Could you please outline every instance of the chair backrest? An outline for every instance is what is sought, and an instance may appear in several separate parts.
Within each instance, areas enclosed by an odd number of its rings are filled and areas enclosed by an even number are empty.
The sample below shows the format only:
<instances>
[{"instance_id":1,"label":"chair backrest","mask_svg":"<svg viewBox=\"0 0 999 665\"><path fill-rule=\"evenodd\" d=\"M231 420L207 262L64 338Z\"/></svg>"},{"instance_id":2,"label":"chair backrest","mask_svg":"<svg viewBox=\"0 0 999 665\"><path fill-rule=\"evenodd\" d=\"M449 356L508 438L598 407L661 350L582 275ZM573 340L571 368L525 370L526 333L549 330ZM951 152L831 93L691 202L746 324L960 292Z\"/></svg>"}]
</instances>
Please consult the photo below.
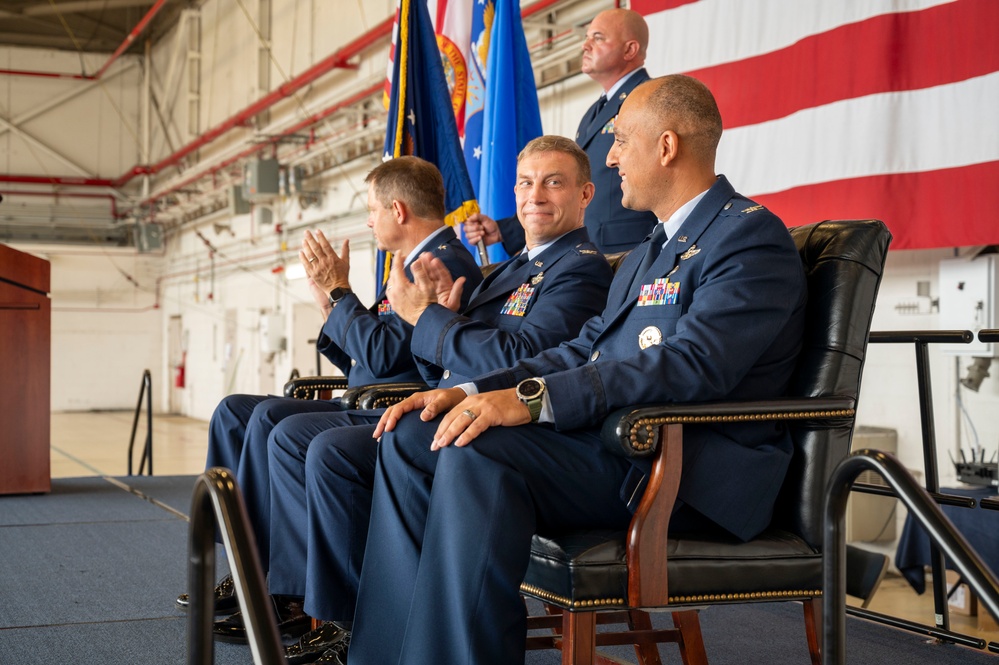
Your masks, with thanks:
<instances>
[{"instance_id":1,"label":"chair backrest","mask_svg":"<svg viewBox=\"0 0 999 665\"><path fill-rule=\"evenodd\" d=\"M834 220L790 229L801 257L807 277L808 299L803 345L789 391L790 397L858 397L862 370L873 311L891 236L886 226L879 220ZM834 422L806 422L792 427L794 455L775 508L774 525L798 534L814 549L822 549L822 508L825 485L833 469L849 452L854 423L853 416Z\"/></svg>"}]
</instances>

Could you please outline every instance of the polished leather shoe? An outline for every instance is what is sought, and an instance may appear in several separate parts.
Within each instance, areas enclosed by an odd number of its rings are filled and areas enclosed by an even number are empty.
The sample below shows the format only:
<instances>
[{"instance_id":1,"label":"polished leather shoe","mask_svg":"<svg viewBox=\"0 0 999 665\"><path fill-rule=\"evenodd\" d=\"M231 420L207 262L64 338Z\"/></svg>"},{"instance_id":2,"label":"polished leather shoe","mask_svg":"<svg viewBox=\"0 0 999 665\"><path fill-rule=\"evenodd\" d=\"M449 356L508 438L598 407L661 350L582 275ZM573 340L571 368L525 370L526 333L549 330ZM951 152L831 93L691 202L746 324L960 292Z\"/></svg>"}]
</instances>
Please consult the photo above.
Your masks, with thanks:
<instances>
[{"instance_id":1,"label":"polished leather shoe","mask_svg":"<svg viewBox=\"0 0 999 665\"><path fill-rule=\"evenodd\" d=\"M215 601L214 610L215 615L224 614L228 615L239 610L237 594L236 596L233 579L231 575L225 575L217 584L214 589L214 597ZM178 596L176 603L179 608L186 610L189 608L190 600L188 592Z\"/></svg>"},{"instance_id":2,"label":"polished leather shoe","mask_svg":"<svg viewBox=\"0 0 999 665\"><path fill-rule=\"evenodd\" d=\"M350 631L332 622L326 622L303 636L295 643L285 648L285 657L289 665L303 665L316 662L325 652L345 639L349 641Z\"/></svg>"},{"instance_id":3,"label":"polished leather shoe","mask_svg":"<svg viewBox=\"0 0 999 665\"><path fill-rule=\"evenodd\" d=\"M350 641L350 634L348 631L344 638L321 655L318 660L314 661L315 665L346 665L348 652Z\"/></svg>"},{"instance_id":4,"label":"polished leather shoe","mask_svg":"<svg viewBox=\"0 0 999 665\"><path fill-rule=\"evenodd\" d=\"M278 632L282 639L287 640L299 638L311 629L312 619L303 612L303 598L296 596L279 596L271 595L271 599L277 621ZM245 626L241 612L237 612L225 619L217 621L213 624L213 634L216 640L233 643L246 644L248 640Z\"/></svg>"}]
</instances>

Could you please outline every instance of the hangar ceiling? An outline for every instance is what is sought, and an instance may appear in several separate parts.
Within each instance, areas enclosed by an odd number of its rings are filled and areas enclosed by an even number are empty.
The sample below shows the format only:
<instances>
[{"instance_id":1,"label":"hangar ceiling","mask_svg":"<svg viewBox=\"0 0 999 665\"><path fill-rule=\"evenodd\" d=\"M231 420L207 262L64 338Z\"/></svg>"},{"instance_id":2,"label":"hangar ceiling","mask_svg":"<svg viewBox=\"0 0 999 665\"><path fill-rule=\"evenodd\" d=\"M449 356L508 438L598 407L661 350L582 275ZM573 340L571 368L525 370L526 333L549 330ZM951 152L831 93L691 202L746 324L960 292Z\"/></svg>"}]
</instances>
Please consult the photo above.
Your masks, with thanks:
<instances>
[{"instance_id":1,"label":"hangar ceiling","mask_svg":"<svg viewBox=\"0 0 999 665\"><path fill-rule=\"evenodd\" d=\"M272 40L269 19L277 0L236 0L222 7L250 25L258 41L244 69L260 71L248 104L212 126L197 125L200 78L201 0L7 0L0 4L0 47L35 48L60 55L55 71L44 71L50 59L19 56L0 62L0 84L6 85L6 100L0 93L0 140L19 147L21 162L11 149L0 165L0 242L61 243L144 248L147 237L160 238L189 222L223 212L232 205L233 188L241 182L244 165L260 157L276 157L309 181L353 159L379 153L384 134L383 67L379 61L375 74L351 78L334 74L356 69L366 59L381 59L391 37L392 16L376 17L370 28L328 53L317 52L311 64L276 81L266 73ZM91 95L109 99L108 81L126 72L136 93L144 96L132 118L124 119L113 100L101 107L110 124L127 125L134 119L133 144L145 143L148 159L111 167L82 151L78 141L52 117ZM582 27L592 15L585 0L520 0L538 87L578 74ZM17 103L21 91L56 85L50 99L26 107ZM144 82L145 63L151 63L152 81ZM156 46L148 56L147 43Z\"/></svg>"},{"instance_id":2,"label":"hangar ceiling","mask_svg":"<svg viewBox=\"0 0 999 665\"><path fill-rule=\"evenodd\" d=\"M113 53L119 48L137 25L154 7L159 6L142 34L157 42L175 21L186 2L161 0L5 0L0 6L0 44L72 51ZM124 53L142 52L142 39L126 45Z\"/></svg>"}]
</instances>

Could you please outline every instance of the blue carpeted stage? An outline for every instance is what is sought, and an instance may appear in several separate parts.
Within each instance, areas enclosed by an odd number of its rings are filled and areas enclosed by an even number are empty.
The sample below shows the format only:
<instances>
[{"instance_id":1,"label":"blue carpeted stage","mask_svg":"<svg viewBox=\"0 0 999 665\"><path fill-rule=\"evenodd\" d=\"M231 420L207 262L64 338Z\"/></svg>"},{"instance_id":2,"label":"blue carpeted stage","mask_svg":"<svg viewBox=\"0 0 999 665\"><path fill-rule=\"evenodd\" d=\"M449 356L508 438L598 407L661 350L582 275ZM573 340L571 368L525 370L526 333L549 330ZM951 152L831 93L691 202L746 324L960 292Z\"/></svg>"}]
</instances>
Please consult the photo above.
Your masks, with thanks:
<instances>
[{"instance_id":1,"label":"blue carpeted stage","mask_svg":"<svg viewBox=\"0 0 999 665\"><path fill-rule=\"evenodd\" d=\"M56 479L50 495L0 496L0 663L14 665L179 665L186 661L186 614L174 607L174 597L186 588L187 517L194 476ZM709 609L700 615L705 643L711 665L743 665L747 663L802 665L808 662L800 606L793 602ZM960 647L928 644L924 638L849 617L847 639L849 664L879 663L913 665L998 665L998 657ZM251 664L249 649L238 645L216 644L216 664ZM528 653L528 665L556 665L560 660L556 651ZM624 663L636 660L630 646L604 650ZM663 663L680 663L675 646L662 645ZM656 624L669 624L668 615L659 615Z\"/></svg>"}]
</instances>

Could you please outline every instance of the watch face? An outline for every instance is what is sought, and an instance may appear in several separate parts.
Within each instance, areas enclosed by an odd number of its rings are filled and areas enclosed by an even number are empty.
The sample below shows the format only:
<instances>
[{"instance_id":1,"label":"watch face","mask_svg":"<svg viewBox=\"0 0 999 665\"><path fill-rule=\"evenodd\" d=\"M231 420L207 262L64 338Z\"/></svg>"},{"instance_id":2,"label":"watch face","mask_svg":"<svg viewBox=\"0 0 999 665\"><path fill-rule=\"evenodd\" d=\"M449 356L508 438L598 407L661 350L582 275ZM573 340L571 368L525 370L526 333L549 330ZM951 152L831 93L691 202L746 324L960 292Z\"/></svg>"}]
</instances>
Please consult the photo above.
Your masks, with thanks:
<instances>
[{"instance_id":1,"label":"watch face","mask_svg":"<svg viewBox=\"0 0 999 665\"><path fill-rule=\"evenodd\" d=\"M527 379L520 383L518 387L518 391L521 396L526 399L530 399L539 395L543 390L543 385L540 381L533 379Z\"/></svg>"}]
</instances>

